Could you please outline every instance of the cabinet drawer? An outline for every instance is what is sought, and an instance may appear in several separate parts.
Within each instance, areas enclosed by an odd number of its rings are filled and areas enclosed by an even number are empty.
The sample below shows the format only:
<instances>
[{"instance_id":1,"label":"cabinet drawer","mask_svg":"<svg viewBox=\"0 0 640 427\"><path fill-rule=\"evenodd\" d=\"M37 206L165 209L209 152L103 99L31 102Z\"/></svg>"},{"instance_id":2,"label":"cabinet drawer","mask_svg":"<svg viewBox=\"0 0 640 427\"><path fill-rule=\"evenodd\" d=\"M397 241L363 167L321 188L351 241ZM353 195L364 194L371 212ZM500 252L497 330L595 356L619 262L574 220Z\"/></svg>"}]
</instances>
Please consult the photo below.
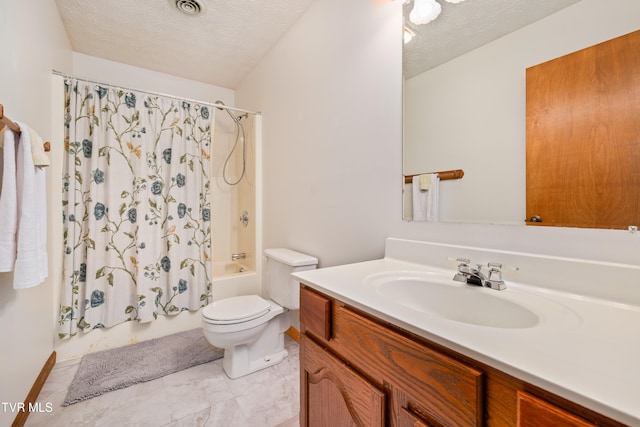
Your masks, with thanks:
<instances>
[{"instance_id":1,"label":"cabinet drawer","mask_svg":"<svg viewBox=\"0 0 640 427\"><path fill-rule=\"evenodd\" d=\"M525 392L519 391L517 398L517 427L596 427L596 425L589 422L548 402L533 396Z\"/></svg>"},{"instance_id":2,"label":"cabinet drawer","mask_svg":"<svg viewBox=\"0 0 640 427\"><path fill-rule=\"evenodd\" d=\"M426 414L438 424L457 427L482 425L483 413L482 407L483 385L483 373L411 339L343 306L335 305L332 347L347 360L352 361L354 366L366 373L381 384L389 383L407 395L424 410Z\"/></svg>"},{"instance_id":3,"label":"cabinet drawer","mask_svg":"<svg viewBox=\"0 0 640 427\"><path fill-rule=\"evenodd\" d=\"M321 348L305 335L301 335L301 396L301 425L310 427L317 426L361 426L382 427L388 424L385 420L385 393L376 387L336 357Z\"/></svg>"},{"instance_id":4,"label":"cabinet drawer","mask_svg":"<svg viewBox=\"0 0 640 427\"><path fill-rule=\"evenodd\" d=\"M319 294L305 287L301 287L300 292L300 317L301 333L309 332L320 338L328 341L331 336L331 301L329 298Z\"/></svg>"}]
</instances>

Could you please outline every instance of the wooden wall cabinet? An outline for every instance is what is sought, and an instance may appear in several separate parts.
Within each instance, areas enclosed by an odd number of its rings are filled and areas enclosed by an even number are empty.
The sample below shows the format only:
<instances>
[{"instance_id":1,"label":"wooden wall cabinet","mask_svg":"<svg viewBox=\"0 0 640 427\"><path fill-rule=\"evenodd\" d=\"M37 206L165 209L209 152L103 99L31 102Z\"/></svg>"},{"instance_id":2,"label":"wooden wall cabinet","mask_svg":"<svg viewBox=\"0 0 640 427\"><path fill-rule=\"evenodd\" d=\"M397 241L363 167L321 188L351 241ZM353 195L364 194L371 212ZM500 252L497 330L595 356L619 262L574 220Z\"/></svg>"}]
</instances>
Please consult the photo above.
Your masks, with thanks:
<instances>
[{"instance_id":1,"label":"wooden wall cabinet","mask_svg":"<svg viewBox=\"0 0 640 427\"><path fill-rule=\"evenodd\" d=\"M312 289L302 285L300 318L301 330L301 403L300 426L439 426L503 426L507 427L596 426L623 426L617 422L451 350L417 336Z\"/></svg>"}]
</instances>

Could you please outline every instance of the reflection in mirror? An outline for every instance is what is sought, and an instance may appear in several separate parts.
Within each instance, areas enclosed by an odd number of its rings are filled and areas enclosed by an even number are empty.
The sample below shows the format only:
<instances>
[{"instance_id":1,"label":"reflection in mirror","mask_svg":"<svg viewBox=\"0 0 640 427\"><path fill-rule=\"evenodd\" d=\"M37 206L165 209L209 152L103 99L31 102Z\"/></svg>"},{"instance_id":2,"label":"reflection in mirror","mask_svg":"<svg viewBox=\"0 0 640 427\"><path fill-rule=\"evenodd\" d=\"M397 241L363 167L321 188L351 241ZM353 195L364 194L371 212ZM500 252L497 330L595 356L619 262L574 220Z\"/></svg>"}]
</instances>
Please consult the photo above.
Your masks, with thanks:
<instances>
[{"instance_id":1,"label":"reflection in mirror","mask_svg":"<svg viewBox=\"0 0 640 427\"><path fill-rule=\"evenodd\" d=\"M408 18L413 2L405 3L405 22L416 34L413 40L404 46L404 96L403 175L411 175L446 170L464 169L464 178L440 182L438 208L440 221L505 224L525 224L526 177L525 164L526 96L526 69L533 66L639 29L640 3L636 0L617 0L614 4L598 0L564 1L556 0L524 1L502 0L468 0L457 4L442 3L442 12L434 21L423 25L412 24ZM520 8L532 3L549 16L536 16L536 21L528 24L515 18ZM497 17L490 19L485 15L480 25L473 20L483 13L478 9L491 5L499 7L506 15L493 11ZM412 187L406 183L404 219L412 220ZM426 32L438 50L420 51L425 43L410 45L420 40L421 32ZM456 38L458 33L487 45L467 47L463 42L447 43ZM520 24L521 28L508 28L507 33L493 30L500 28L499 16ZM423 55L429 58L420 69L417 65ZM490 32L489 40L480 41ZM462 46L462 52L456 51L456 46Z\"/></svg>"},{"instance_id":2,"label":"reflection in mirror","mask_svg":"<svg viewBox=\"0 0 640 427\"><path fill-rule=\"evenodd\" d=\"M630 33L526 69L526 174L526 217L535 220L535 225L625 229L640 223L640 122L640 30Z\"/></svg>"}]
</instances>

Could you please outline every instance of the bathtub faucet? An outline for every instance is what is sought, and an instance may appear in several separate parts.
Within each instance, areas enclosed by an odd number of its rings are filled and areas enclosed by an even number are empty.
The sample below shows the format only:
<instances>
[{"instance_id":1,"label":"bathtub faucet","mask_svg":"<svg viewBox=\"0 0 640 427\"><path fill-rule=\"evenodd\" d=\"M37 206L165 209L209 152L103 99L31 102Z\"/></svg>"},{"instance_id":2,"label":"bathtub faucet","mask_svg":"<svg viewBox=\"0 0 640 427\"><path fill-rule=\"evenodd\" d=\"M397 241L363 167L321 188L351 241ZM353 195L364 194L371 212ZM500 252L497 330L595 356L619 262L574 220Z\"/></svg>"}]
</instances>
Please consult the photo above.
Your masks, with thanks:
<instances>
[{"instance_id":1,"label":"bathtub faucet","mask_svg":"<svg viewBox=\"0 0 640 427\"><path fill-rule=\"evenodd\" d=\"M233 253L231 257L233 262L234 261L241 259L245 259L246 257L246 253Z\"/></svg>"}]
</instances>

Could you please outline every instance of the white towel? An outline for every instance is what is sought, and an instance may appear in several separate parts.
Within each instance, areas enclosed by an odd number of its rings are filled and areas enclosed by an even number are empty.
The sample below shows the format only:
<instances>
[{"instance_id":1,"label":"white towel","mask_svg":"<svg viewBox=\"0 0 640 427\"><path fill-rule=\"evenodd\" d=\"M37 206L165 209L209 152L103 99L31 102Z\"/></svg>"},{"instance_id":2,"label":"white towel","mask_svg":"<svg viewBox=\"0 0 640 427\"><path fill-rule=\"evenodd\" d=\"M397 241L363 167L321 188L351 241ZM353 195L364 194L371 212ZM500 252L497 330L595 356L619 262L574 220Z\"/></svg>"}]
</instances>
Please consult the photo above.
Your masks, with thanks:
<instances>
[{"instance_id":1,"label":"white towel","mask_svg":"<svg viewBox=\"0 0 640 427\"><path fill-rule=\"evenodd\" d=\"M435 222L439 222L439 185L440 179L438 174L432 174L431 181L428 192L427 215L427 221Z\"/></svg>"},{"instance_id":2,"label":"white towel","mask_svg":"<svg viewBox=\"0 0 640 427\"><path fill-rule=\"evenodd\" d=\"M44 150L44 146L42 138L32 129L29 127L27 127L29 133L30 139L30 146L33 163L36 167L37 166L45 167L50 165L50 161Z\"/></svg>"},{"instance_id":3,"label":"white towel","mask_svg":"<svg viewBox=\"0 0 640 427\"><path fill-rule=\"evenodd\" d=\"M419 177L420 190L423 191L427 191L430 189L430 185L434 174L420 174Z\"/></svg>"},{"instance_id":4,"label":"white towel","mask_svg":"<svg viewBox=\"0 0 640 427\"><path fill-rule=\"evenodd\" d=\"M48 258L46 248L46 223L47 219L46 202L46 185L45 172L42 168L34 166L31 150L31 143L29 127L21 123L17 123L20 127L21 133L17 149L16 174L16 182L18 214L17 251L14 269L14 289L33 287L39 284L48 276Z\"/></svg>"},{"instance_id":5,"label":"white towel","mask_svg":"<svg viewBox=\"0 0 640 427\"><path fill-rule=\"evenodd\" d=\"M427 221L436 222L440 219L438 213L439 207L438 198L439 200L439 176L436 174L425 174L425 175L415 176L412 179L413 205L413 221ZM421 190L421 180L424 187L425 181L429 181L427 186L430 189L426 191ZM428 179L426 175L430 175Z\"/></svg>"},{"instance_id":6,"label":"white towel","mask_svg":"<svg viewBox=\"0 0 640 427\"><path fill-rule=\"evenodd\" d=\"M4 142L2 168L2 187L0 191L0 272L13 271L16 257L16 239L18 219L17 210L16 169L16 135L10 130L8 126L5 126L2 135Z\"/></svg>"},{"instance_id":7,"label":"white towel","mask_svg":"<svg viewBox=\"0 0 640 427\"><path fill-rule=\"evenodd\" d=\"M427 215L428 191L420 191L420 179L417 175L412 177L413 211L413 221L427 221Z\"/></svg>"}]
</instances>

